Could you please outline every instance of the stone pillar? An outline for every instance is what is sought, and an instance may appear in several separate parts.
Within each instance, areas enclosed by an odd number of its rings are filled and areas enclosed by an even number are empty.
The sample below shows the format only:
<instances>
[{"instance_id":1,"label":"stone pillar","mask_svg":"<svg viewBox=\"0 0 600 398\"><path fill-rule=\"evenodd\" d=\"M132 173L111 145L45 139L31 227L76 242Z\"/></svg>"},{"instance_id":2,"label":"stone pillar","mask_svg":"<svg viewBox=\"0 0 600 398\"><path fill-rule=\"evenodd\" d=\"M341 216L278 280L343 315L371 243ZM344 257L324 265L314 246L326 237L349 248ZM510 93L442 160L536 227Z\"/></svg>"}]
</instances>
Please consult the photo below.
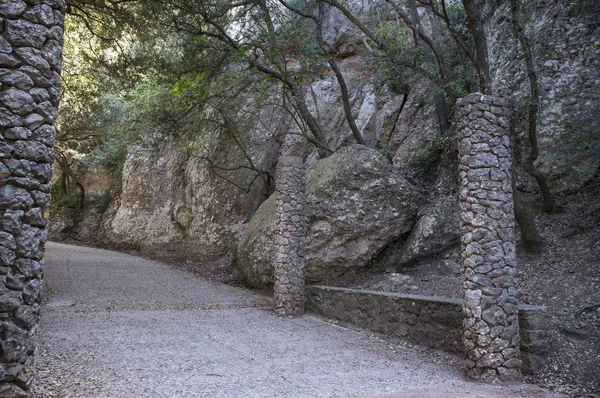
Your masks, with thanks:
<instances>
[{"instance_id":1,"label":"stone pillar","mask_svg":"<svg viewBox=\"0 0 600 398\"><path fill-rule=\"evenodd\" d=\"M276 176L276 207L277 221L275 233L274 290L274 311L279 315L300 315L304 313L305 303L304 268L305 264L304 254L305 250L305 238L308 224L305 214L305 169L302 158L291 156L281 156L278 161Z\"/></svg>"},{"instance_id":2,"label":"stone pillar","mask_svg":"<svg viewBox=\"0 0 600 398\"><path fill-rule=\"evenodd\" d=\"M496 98L476 93L457 101L457 110L459 150L461 244L464 275L464 341L467 359L467 373L469 378L489 382L520 379L521 373L520 345L517 310L516 263L510 141L508 134L508 118L509 112L506 101Z\"/></svg>"},{"instance_id":3,"label":"stone pillar","mask_svg":"<svg viewBox=\"0 0 600 398\"><path fill-rule=\"evenodd\" d=\"M43 256L46 238L44 214L49 207L51 174L55 133L54 124L58 110L65 5L63 0L1 0L0 5L0 345L0 397L30 397L31 391L42 284Z\"/></svg>"}]
</instances>

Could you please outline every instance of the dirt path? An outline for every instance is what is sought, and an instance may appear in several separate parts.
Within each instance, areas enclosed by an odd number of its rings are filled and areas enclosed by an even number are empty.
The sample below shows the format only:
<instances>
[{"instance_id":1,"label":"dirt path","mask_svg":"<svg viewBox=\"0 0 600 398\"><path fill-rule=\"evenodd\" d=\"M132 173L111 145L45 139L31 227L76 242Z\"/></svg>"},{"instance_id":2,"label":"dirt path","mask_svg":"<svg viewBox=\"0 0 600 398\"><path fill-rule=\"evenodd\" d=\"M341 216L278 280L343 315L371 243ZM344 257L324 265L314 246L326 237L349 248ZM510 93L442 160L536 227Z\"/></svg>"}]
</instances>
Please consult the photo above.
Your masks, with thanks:
<instances>
[{"instance_id":1,"label":"dirt path","mask_svg":"<svg viewBox=\"0 0 600 398\"><path fill-rule=\"evenodd\" d=\"M96 249L48 243L45 278L47 293L42 317L37 362L37 397L149 397L172 398L205 397L406 397L557 397L533 386L521 385L505 387L475 385L462 380L460 360L446 354L417 347L395 340L385 340L354 330L341 327L311 315L293 319L276 317L269 312L267 299L246 290L209 282L186 272L173 269L163 264L123 254Z\"/></svg>"}]
</instances>

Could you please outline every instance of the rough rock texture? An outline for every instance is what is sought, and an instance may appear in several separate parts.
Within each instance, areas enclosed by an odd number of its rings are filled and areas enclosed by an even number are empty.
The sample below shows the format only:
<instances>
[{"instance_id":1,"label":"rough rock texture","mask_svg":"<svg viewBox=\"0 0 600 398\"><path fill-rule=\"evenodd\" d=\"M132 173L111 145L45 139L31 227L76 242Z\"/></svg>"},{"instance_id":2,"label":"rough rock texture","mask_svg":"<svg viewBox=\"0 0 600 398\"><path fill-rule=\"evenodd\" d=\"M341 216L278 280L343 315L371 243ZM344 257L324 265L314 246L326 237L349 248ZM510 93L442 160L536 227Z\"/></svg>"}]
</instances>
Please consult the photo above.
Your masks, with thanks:
<instances>
[{"instance_id":1,"label":"rough rock texture","mask_svg":"<svg viewBox=\"0 0 600 398\"><path fill-rule=\"evenodd\" d=\"M361 146L351 146L343 149L328 158L322 160L309 169L307 175L307 199L310 224L308 245L306 254L309 279L314 281L334 278L353 268L360 268L369 265L374 255L390 243L397 240L410 231L414 223L416 212L417 198L412 186L401 177L394 173L392 166L378 151Z\"/></svg>"},{"instance_id":2,"label":"rough rock texture","mask_svg":"<svg viewBox=\"0 0 600 398\"><path fill-rule=\"evenodd\" d=\"M306 177L307 209L309 220L306 255L306 279L312 282L332 280L349 270L363 268L370 265L372 257L390 243L397 240L410 231L416 215L416 196L412 187L394 172L388 161L377 151L358 145L345 148L308 168ZM258 212L260 220L252 220L241 240L245 244L238 246L238 264L249 283L258 286L272 283L272 262L262 254L273 252L273 244L266 240L261 240L265 245L249 246L248 242L260 242L254 235L258 234L267 236L272 233L275 223L275 213L266 214L267 208L275 208L267 202L274 200L272 196ZM260 263L250 261L257 259Z\"/></svg>"},{"instance_id":3,"label":"rough rock texture","mask_svg":"<svg viewBox=\"0 0 600 398\"><path fill-rule=\"evenodd\" d=\"M339 60L339 65L344 75L350 94L350 101L357 126L368 147L379 148L396 165L404 165L411 162L415 153L434 137L438 136L434 107L428 104L426 100L432 88L430 84L419 80L409 96L392 92L387 89L376 89L371 76L365 72L364 60L358 55ZM338 83L334 76L327 76L312 84L309 106L326 132L329 145L332 149L337 150L355 142L341 106L342 100ZM318 159L314 155L309 158L309 165ZM306 155L315 149L309 146Z\"/></svg>"},{"instance_id":4,"label":"rough rock texture","mask_svg":"<svg viewBox=\"0 0 600 398\"><path fill-rule=\"evenodd\" d=\"M465 314L464 327L464 340L467 359L467 374L470 378L490 382L497 380L510 380L520 378L521 372L520 346L517 311L515 224L513 207L510 140L507 134L509 110L506 101L497 98L474 93L458 101L457 105L459 149L461 244L464 281L463 309Z\"/></svg>"},{"instance_id":5,"label":"rough rock texture","mask_svg":"<svg viewBox=\"0 0 600 398\"><path fill-rule=\"evenodd\" d=\"M600 62L600 27L597 22L600 17L600 7L596 1L555 1L535 0L522 3L527 14L526 34L532 41L535 65L540 87L540 99L538 121L540 156L536 164L547 177L550 189L555 192L576 190L593 177L600 166ZM515 38L511 21L509 5L507 1L496 12L489 22L487 32L489 39L490 59L495 94L511 100L513 111L513 126L517 139L516 152L517 164L528 155L526 108L529 91L529 85L519 42ZM520 182L530 189L537 189L533 179L518 169Z\"/></svg>"},{"instance_id":6,"label":"rough rock texture","mask_svg":"<svg viewBox=\"0 0 600 398\"><path fill-rule=\"evenodd\" d=\"M169 253L193 258L201 262L213 262L228 256L235 250L241 233L269 190L265 182L252 171L240 169L226 175L229 181L218 175L208 166L206 158L212 156L203 149L186 149L197 137L174 137L168 138L158 135L153 141L131 151L124 166L122 194L119 201L109 208L115 215L104 215L100 244L140 249L145 252L162 254ZM257 131L244 142L247 152L254 160L256 166L267 171L271 170L275 161L279 142L275 139L281 132L283 121L277 121L278 115L265 111L264 119L259 123L268 127L274 123L274 129L269 132ZM234 169L245 164L243 154L232 145L215 154L219 166ZM246 192L233 185L231 181L249 190Z\"/></svg>"},{"instance_id":7,"label":"rough rock texture","mask_svg":"<svg viewBox=\"0 0 600 398\"><path fill-rule=\"evenodd\" d=\"M184 206L176 210L186 230L185 252L201 261L213 261L228 255L235 250L241 234L253 214L269 193L269 189L263 180L257 180L247 193L240 190L222 178L214 175L200 160L189 164L186 170L186 174L189 178L186 188ZM267 150L261 155L257 155L257 163L267 170L271 169L275 160L276 147L274 143L268 143L262 147ZM237 178L245 185L256 176L252 173L240 173ZM254 150L260 148L259 144L255 144Z\"/></svg>"},{"instance_id":8,"label":"rough rock texture","mask_svg":"<svg viewBox=\"0 0 600 398\"><path fill-rule=\"evenodd\" d=\"M305 279L304 275L307 222L305 205L306 200L305 189L305 168L302 157L282 156L278 161L276 179L277 186L276 195L275 253L274 266L274 312L279 315L300 315L304 313L305 299Z\"/></svg>"},{"instance_id":9,"label":"rough rock texture","mask_svg":"<svg viewBox=\"0 0 600 398\"><path fill-rule=\"evenodd\" d=\"M233 251L246 224L270 191L258 183L246 194L213 174L199 158L203 153L188 153L183 149L193 137L176 141L162 140L144 150L146 154L132 154L125 169L123 194L127 199L117 206L118 221L112 222L108 216L103 217L104 232L97 234L105 244L115 235L114 243L149 249L156 247L179 251L205 263L220 258ZM555 191L576 189L592 176L600 163L600 152L598 128L599 52L597 9L589 0L578 2L550 2L538 0L526 3L532 17L527 20L527 35L533 39L542 90L542 105L540 109L540 166ZM365 48L361 35L338 11L330 10L326 15L324 34L327 46L335 50L350 92L350 102L360 130L369 146L378 148L400 168L410 162L416 152L438 135L434 106L430 105L431 87L424 81L416 81L407 97L376 87L375 78L362 57ZM495 89L505 97L513 96L513 120L518 140L515 152L518 164L527 152L523 112L528 86L521 58L515 53L519 48L512 31L507 5L502 5L488 23L489 48ZM322 127L332 148L336 150L354 142L344 117L337 80L330 74L317 79L307 91L307 102ZM246 144L250 155L261 168L273 174L275 161L279 153L276 138L289 131L297 132L290 120L271 109L263 110L256 126L247 126L238 121L241 128L252 136ZM225 159L224 167L237 166L242 155L230 147L218 156ZM519 188L536 189L535 183L517 166ZM312 147L306 144L302 153L308 166L318 161ZM156 203L146 202L143 193L148 189L157 194ZM251 180L255 175L236 172L235 181ZM33 75L12 77L26 87ZM353 2L353 7L364 7L360 14L366 14L371 6L362 2ZM125 227L125 216L133 221L131 230ZM23 100L20 96L11 94L10 102ZM132 172L144 174L146 179L137 179ZM143 196L138 204L137 193ZM3 62L14 63L7 57Z\"/></svg>"},{"instance_id":10,"label":"rough rock texture","mask_svg":"<svg viewBox=\"0 0 600 398\"><path fill-rule=\"evenodd\" d=\"M95 242L103 229L102 221L115 197L116 188L121 182L117 180L113 172L91 168L79 162L76 156L69 158L71 170L77 180L83 187L85 192L84 201L84 212L79 212L65 206L61 206L60 201L52 204L49 214L50 221L47 230L48 240L62 241L67 238L84 242ZM54 162L52 169L52 181L54 200L62 195L62 183L67 184L67 179L62 182L63 176L59 162ZM81 191L79 187L69 194L76 194L80 200ZM72 182L73 178L68 179Z\"/></svg>"},{"instance_id":11,"label":"rough rock texture","mask_svg":"<svg viewBox=\"0 0 600 398\"><path fill-rule=\"evenodd\" d=\"M96 197L105 195L107 191L111 190L111 185L113 181L113 177L111 173L104 171L95 169L91 169L85 172L83 183L81 183L85 186L86 192L86 196L90 197Z\"/></svg>"},{"instance_id":12,"label":"rough rock texture","mask_svg":"<svg viewBox=\"0 0 600 398\"><path fill-rule=\"evenodd\" d=\"M332 149L336 150L355 142L350 129L346 121L342 106L342 99L338 82L332 74L313 83L310 88L309 105L311 110L326 131L328 143ZM342 70L351 96L350 101L357 126L363 137L368 144L374 147L377 137L377 133L374 124L375 119L379 112L376 101L376 96L373 86L369 81L369 76L364 73L362 62L360 56L353 56L340 61L339 66ZM309 159L309 165L318 159L314 154ZM308 147L309 153L315 148Z\"/></svg>"},{"instance_id":13,"label":"rough rock texture","mask_svg":"<svg viewBox=\"0 0 600 398\"><path fill-rule=\"evenodd\" d=\"M272 194L258 209L248 224L241 236L236 251L235 262L245 281L248 285L257 287L262 286L273 281L273 244L275 237L276 198Z\"/></svg>"},{"instance_id":14,"label":"rough rock texture","mask_svg":"<svg viewBox=\"0 0 600 398\"><path fill-rule=\"evenodd\" d=\"M345 16L338 10L332 7L327 7L327 11L323 23L323 37L325 46L327 50L335 54L339 57L346 57L356 53L361 43L362 32L352 24L349 24ZM355 2L354 6L362 6L363 9L368 6Z\"/></svg>"},{"instance_id":15,"label":"rough rock texture","mask_svg":"<svg viewBox=\"0 0 600 398\"><path fill-rule=\"evenodd\" d=\"M250 224L246 224L267 193L261 188L246 194L210 173L195 154L183 154L187 140L172 142L164 140L144 150L148 155L132 154L128 162L136 163L135 167L126 166L126 173L141 172L146 178L136 179L126 174L124 195L129 198L122 206L117 197L103 218L104 232L94 234L88 227L84 236L99 238L105 243L113 239L113 243L160 250L180 250L186 255L202 261L209 261L224 256L235 248L243 229L261 228L261 233L249 232L243 235L238 252L238 263L245 262L246 278L255 286L272 281L269 265L271 251L251 250L253 245L264 248L273 230L259 221L275 206L274 199L265 203ZM526 22L527 34L533 41L541 87L540 128L540 168L545 172L554 191L576 190L598 168L599 74L600 45L597 1L536 0L523 3L531 14ZM327 15L325 34L329 45L337 49L341 57L338 61L347 79L353 111L369 145L374 144L399 166L409 162L415 151L437 134L433 108L427 100L428 86L420 81L412 88L405 103L403 96L377 89L361 55L361 40L345 18ZM536 189L535 184L517 166L528 152L523 114L528 88L522 57L517 54L519 47L513 35L507 5L503 4L487 23L494 89L500 94L513 100L512 132L516 135L515 147L517 182L519 188ZM353 142L344 118L337 83L333 77L326 75L312 84L307 100L322 126L332 147L336 149ZM266 111L261 120L270 131L253 133L251 154L264 169L271 171L278 152L269 139L291 129L289 121L270 117ZM20 87L26 88L34 81L47 86L47 79L29 67L22 67L24 74L8 77ZM122 225L117 225L118 235L112 233L112 215L120 209L121 216L127 214L138 227L128 230ZM135 194L153 191L156 202L136 207ZM0 52L0 61L10 70L19 63L17 57ZM158 234L143 236L146 230L154 230L155 224L163 226L169 238ZM169 171L158 160L162 157L180 159L181 164L169 163ZM241 155L228 148L218 155L231 160ZM35 101L50 94L32 88L29 93ZM11 92L6 94L10 101L28 100ZM308 164L314 164L317 158L308 156L312 148L306 148ZM427 210L421 210L423 223L428 219ZM29 122L39 124L39 117L33 116ZM583 368L582 361L573 358L572 362ZM7 120L8 116L0 111L0 120ZM0 81L6 78L5 72L0 71ZM437 204L433 202L431 209L436 212ZM172 192L160 187L174 187ZM180 185L178 174L184 176ZM560 371L569 372L569 366ZM7 46L1 41L0 49ZM253 176L248 174L238 180Z\"/></svg>"},{"instance_id":16,"label":"rough rock texture","mask_svg":"<svg viewBox=\"0 0 600 398\"><path fill-rule=\"evenodd\" d=\"M189 137L155 137L148 143L130 151L123 171L122 194L113 196L107 211L101 215L94 211L87 212L76 222L59 222L67 227L68 236L76 240L112 247L140 249L144 252L170 253L208 263L227 257L234 252L245 228L253 228L248 222L271 191L259 177L246 193L213 173L202 158L208 154L192 145L197 138L217 134L208 130ZM383 151L390 160L399 149L406 154L415 153L421 142L436 133L428 130L436 124L430 106L421 101L427 89L415 90L404 106L411 128L405 129L403 114L404 96L385 91L376 91L359 55L338 60L351 94L350 100L359 128L369 145L387 148ZM285 114L269 109L261 110L260 121L254 126L243 125L244 121L239 121L247 153L259 168L274 175L274 167L284 133L297 131ZM326 134L329 145L337 150L354 142L344 116L338 83L331 74L312 84L307 101ZM244 155L232 145L220 149L216 156L220 166L234 169L243 163ZM253 172L238 170L223 175L243 187L256 176ZM317 163L318 157L312 145L304 143L296 153L301 154L309 166ZM53 239L62 240L66 233L52 234ZM390 140L397 134L403 135L391 144ZM65 229L57 223L55 231ZM341 43L340 38L334 35L336 43ZM410 158L402 155L400 162Z\"/></svg>"},{"instance_id":17,"label":"rough rock texture","mask_svg":"<svg viewBox=\"0 0 600 398\"><path fill-rule=\"evenodd\" d=\"M427 81L417 81L406 99L405 104L402 96L392 98L383 106L392 112L390 116L395 116L395 122L392 127L393 131L383 134L388 134L380 139L381 147L387 147L387 151L393 159L393 163L399 166L411 163L414 159L415 153L425 148L432 139L439 138L439 134L435 112L435 107L429 103L428 99L431 92L434 88ZM383 138L387 137L388 142ZM385 121L381 126L385 126Z\"/></svg>"},{"instance_id":18,"label":"rough rock texture","mask_svg":"<svg viewBox=\"0 0 600 398\"><path fill-rule=\"evenodd\" d=\"M122 242L131 247L160 249L175 242L181 242L183 237L182 230L177 227L176 205L180 203L183 192L183 177L180 169L185 154L183 150L174 147L174 143L170 142L164 146L164 155L142 148L138 148L130 153L123 170L122 192L118 209L113 219L107 227L114 242Z\"/></svg>"},{"instance_id":19,"label":"rough rock texture","mask_svg":"<svg viewBox=\"0 0 600 398\"><path fill-rule=\"evenodd\" d=\"M378 275L371 281L364 283L364 288L370 290L398 293L409 293L416 290L417 286L414 284L415 280L408 275L397 273L383 273L385 274Z\"/></svg>"},{"instance_id":20,"label":"rough rock texture","mask_svg":"<svg viewBox=\"0 0 600 398\"><path fill-rule=\"evenodd\" d=\"M46 238L46 221L44 214L49 206L55 130L54 125L58 110L62 56L62 31L64 23L65 3L60 0L28 2L18 0L1 3L0 8L0 397L31 397L42 285L43 261Z\"/></svg>"},{"instance_id":21,"label":"rough rock texture","mask_svg":"<svg viewBox=\"0 0 600 398\"><path fill-rule=\"evenodd\" d=\"M332 318L382 333L394 335L418 344L455 353L463 353L462 337L463 329L462 325L463 317L460 299L454 299L428 296L382 292L321 286L309 286L308 291L308 307L312 310ZM548 318L545 307L525 305L519 305L519 319L521 342L521 358L524 362L523 371L527 373L535 373L548 359L542 354L548 350Z\"/></svg>"},{"instance_id":22,"label":"rough rock texture","mask_svg":"<svg viewBox=\"0 0 600 398\"><path fill-rule=\"evenodd\" d=\"M446 196L434 201L432 205L420 210L421 216L415 225L403 247L399 251L394 265L401 266L407 265L420 258L437 253L459 242L460 232L459 228L458 207L458 201L456 196Z\"/></svg>"}]
</instances>

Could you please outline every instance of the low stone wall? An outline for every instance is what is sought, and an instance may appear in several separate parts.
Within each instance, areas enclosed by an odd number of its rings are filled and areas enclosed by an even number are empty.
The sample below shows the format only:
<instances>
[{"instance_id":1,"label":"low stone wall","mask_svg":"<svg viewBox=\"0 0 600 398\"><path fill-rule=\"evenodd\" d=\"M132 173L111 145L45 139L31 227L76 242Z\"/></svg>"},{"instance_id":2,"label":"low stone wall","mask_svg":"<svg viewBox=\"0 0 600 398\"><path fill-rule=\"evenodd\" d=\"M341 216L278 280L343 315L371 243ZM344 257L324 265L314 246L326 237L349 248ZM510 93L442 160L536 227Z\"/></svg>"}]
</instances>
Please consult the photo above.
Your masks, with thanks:
<instances>
[{"instance_id":1,"label":"low stone wall","mask_svg":"<svg viewBox=\"0 0 600 398\"><path fill-rule=\"evenodd\" d=\"M413 343L454 353L465 353L462 338L463 329L462 322L464 318L461 299L434 297L320 286L311 286L307 288L308 309L319 314L378 332L400 337ZM549 338L547 328L547 321L544 307L524 305L518 306L523 366L524 373L534 373L540 369L549 348Z\"/></svg>"}]
</instances>

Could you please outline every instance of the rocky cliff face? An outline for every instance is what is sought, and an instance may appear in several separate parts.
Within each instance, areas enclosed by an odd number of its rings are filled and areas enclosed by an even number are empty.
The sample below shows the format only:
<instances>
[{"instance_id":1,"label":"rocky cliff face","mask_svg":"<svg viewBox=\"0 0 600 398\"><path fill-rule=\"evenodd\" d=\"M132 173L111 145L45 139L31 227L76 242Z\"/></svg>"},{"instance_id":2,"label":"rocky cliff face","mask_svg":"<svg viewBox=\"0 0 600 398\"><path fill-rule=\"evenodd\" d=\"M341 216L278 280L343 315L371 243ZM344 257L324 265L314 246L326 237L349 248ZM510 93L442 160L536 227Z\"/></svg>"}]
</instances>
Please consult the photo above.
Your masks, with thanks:
<instances>
[{"instance_id":1,"label":"rocky cliff face","mask_svg":"<svg viewBox=\"0 0 600 398\"><path fill-rule=\"evenodd\" d=\"M272 191L268 181L258 177L245 192L216 174L203 159L207 153L188 145L198 137L192 136L156 139L152 144L131 151L124 168L121 194L102 215L90 212L78 228L102 231L95 234L87 233L85 239L94 236L104 244L138 248L150 251L172 251L205 263L232 255L255 212ZM599 121L600 64L600 37L596 20L584 0L578 8L569 1L553 2L538 0L528 5L527 35L532 37L542 92L539 135L541 151L538 166L548 176L553 192L575 191L596 174L600 163ZM326 18L325 43L340 54L339 63L349 86L351 103L358 126L369 146L375 148L392 161L394 170L404 170L418 157L436 156L432 143L440 141L434 109L428 100L432 88L425 82L418 82L407 96L376 88L360 54L365 48L360 34L336 11ZM511 98L514 109L512 126L516 142L518 185L534 192L536 185L518 166L529 150L526 140L526 126L523 102L529 87L512 29L508 5L502 5L487 24L494 85L498 93ZM401 263L409 262L425 253L439 251L456 240L455 202L449 199L455 192L456 179L452 164L446 164L432 179L431 172L423 189L429 205L419 211L419 219L407 243L397 241L397 237L411 231L390 229L386 243L393 241ZM246 128L245 154L233 146L221 147L218 157L222 167L235 169L226 176L238 185L246 186L257 176L253 171L236 169L243 157L249 155L258 167L272 174L285 132L294 130L288 118L272 109L262 110L258 123ZM322 126L333 149L338 150L354 142L345 120L337 82L333 76L325 76L311 85L309 106ZM312 231L323 228L320 240L325 252L335 253L337 247L349 247L350 241L340 246L337 238L325 239L332 231L322 225L323 217L314 216ZM342 164L331 164L332 160L318 161L314 149L304 145L299 149L310 167L333 170ZM357 191L372 189L378 177L361 179ZM360 208L348 207L346 217L360 223ZM260 235L241 241L251 246L269 235ZM374 228L385 231L388 226L383 218ZM365 259L380 250L364 250ZM252 261L243 254L238 253L238 261ZM315 213L329 211L314 204ZM444 233L431 235L442 224ZM258 253L257 259L268 257L267 253ZM351 173L343 178L352 179Z\"/></svg>"},{"instance_id":2,"label":"rocky cliff face","mask_svg":"<svg viewBox=\"0 0 600 398\"><path fill-rule=\"evenodd\" d=\"M439 136L434 106L430 102L431 86L418 80L406 96L376 87L361 54L365 47L360 34L339 13L333 12L326 18L325 45L336 50L349 87L351 105L358 126L370 148L353 147L353 138L345 120L338 84L333 75L325 75L310 86L308 102L336 154L320 161L313 147L302 143L292 149L304 157L308 167L307 190L310 221L306 257L308 282L328 282L349 271L376 268L382 262L399 269L456 244L458 235L456 155L451 137ZM268 198L274 187L266 174L273 174L277 158L282 152L286 132L297 132L287 116L273 108L262 110L256 122L239 124L244 133L243 150L230 144L208 152L194 144L202 135L219 134L210 130L177 137L155 137L152 141L130 151L122 174L120 195L106 195L109 184L102 185L89 178L85 184L90 197L111 199L96 201L68 229L55 220L51 225L52 238L61 239L67 235L87 243L137 249L161 255L172 254L202 263L235 263L248 284L262 287L272 282L274 198ZM532 41L541 90L539 121L540 156L536 164L547 177L553 192L567 194L586 186L598 173L600 161L600 10L593 0L569 1L535 0L527 3L526 34ZM514 34L507 2L495 2L501 4L487 24L494 89L510 101L512 108L511 127L514 147L517 188L535 195L538 186L522 169L523 160L528 154L526 110L529 82ZM589 348L582 360L567 334L560 346L560 372L573 374L573 378L593 385L595 373L589 376L595 350ZM541 278L534 277L545 265L557 262L555 255L546 255L526 276L528 280L554 280L557 286L563 279L562 264L551 269ZM446 252L444 264L425 270L431 274L446 268L453 284L460 273L453 253ZM249 157L264 174L238 167ZM443 142L449 148L440 164L437 145ZM399 280L394 286L407 284L405 275L391 274ZM557 299L552 291L551 299L531 299L539 305ZM581 315L573 303L567 311ZM575 227L574 236L589 227ZM210 167L210 160L218 160L218 167ZM434 294L448 294L445 286ZM591 287L585 298L595 297ZM413 167L424 160L427 167ZM586 284L593 270L579 284Z\"/></svg>"},{"instance_id":3,"label":"rocky cliff face","mask_svg":"<svg viewBox=\"0 0 600 398\"><path fill-rule=\"evenodd\" d=\"M571 192L576 190L597 174L600 163L600 52L600 29L598 22L600 11L596 1L553 1L537 0L525 2L525 11L531 16L527 19L526 34L531 41L540 88L540 98L538 122L540 154L537 166L546 175L552 192ZM512 128L517 142L517 160L521 161L529 152L527 141L526 104L529 87L520 45L513 35L509 4L504 4L496 11L487 28L494 86L499 95L511 99L513 110ZM535 190L533 179L520 172L520 183L529 190Z\"/></svg>"},{"instance_id":4,"label":"rocky cliff face","mask_svg":"<svg viewBox=\"0 0 600 398\"><path fill-rule=\"evenodd\" d=\"M281 142L276 138L286 123L282 120L267 137L258 130L244 143L245 155L237 147L231 146L219 150L217 164L213 169L209 165L208 154L205 148L194 148L192 144L200 136L170 137L156 136L153 140L130 150L123 169L121 193L100 216L93 210L85 213L79 227L74 231L80 239L86 240L87 234L81 235L82 230L98 228L94 243L115 247L141 250L148 253L190 258L207 263L231 256L246 225L260 204L269 194L268 182L258 176L254 171L238 168L244 156L249 155L258 169L270 170ZM227 180L219 176L220 168L237 169L224 174Z\"/></svg>"}]
</instances>

